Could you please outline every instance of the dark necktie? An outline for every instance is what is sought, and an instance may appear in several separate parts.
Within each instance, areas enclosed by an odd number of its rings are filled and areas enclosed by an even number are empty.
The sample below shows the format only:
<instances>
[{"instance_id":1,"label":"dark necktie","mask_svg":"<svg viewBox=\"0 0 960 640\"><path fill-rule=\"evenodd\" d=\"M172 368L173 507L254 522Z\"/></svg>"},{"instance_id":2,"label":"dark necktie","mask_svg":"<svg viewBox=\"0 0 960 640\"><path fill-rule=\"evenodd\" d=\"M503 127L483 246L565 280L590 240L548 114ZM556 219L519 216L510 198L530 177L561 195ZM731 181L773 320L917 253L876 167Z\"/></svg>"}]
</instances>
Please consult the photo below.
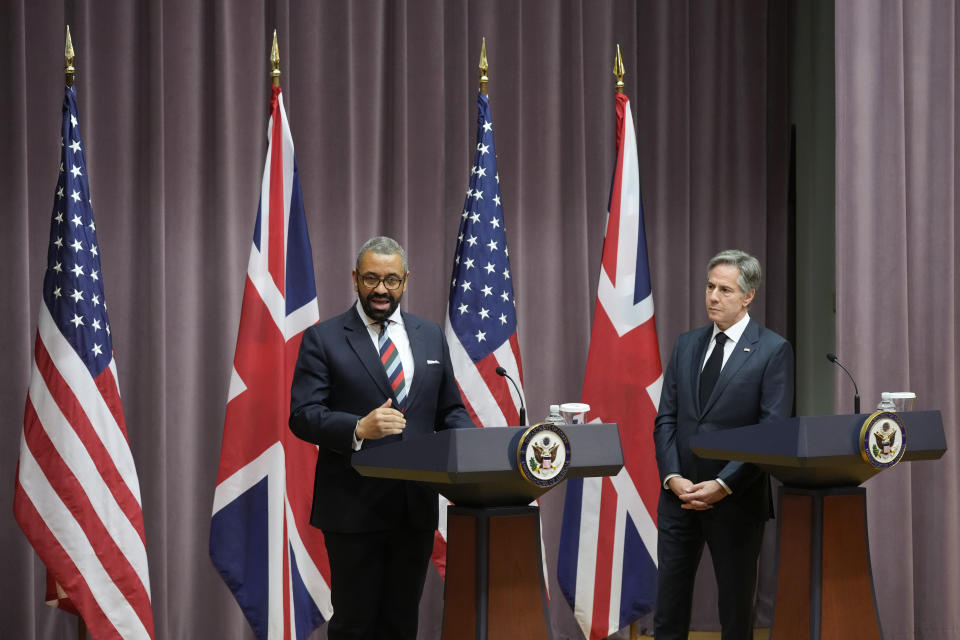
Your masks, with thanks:
<instances>
[{"instance_id":1,"label":"dark necktie","mask_svg":"<svg viewBox=\"0 0 960 640\"><path fill-rule=\"evenodd\" d=\"M727 338L725 334L721 332L715 336L715 343L714 348L701 373L699 393L700 406L701 410L706 404L714 388L719 376L722 367L723 359L723 345Z\"/></svg>"},{"instance_id":2,"label":"dark necktie","mask_svg":"<svg viewBox=\"0 0 960 640\"><path fill-rule=\"evenodd\" d=\"M378 347L381 361L384 367L398 405L398 409L402 411L405 409L405 402L407 395L407 388L401 360L396 346L388 336L387 327L390 321L386 319L381 325Z\"/></svg>"}]
</instances>

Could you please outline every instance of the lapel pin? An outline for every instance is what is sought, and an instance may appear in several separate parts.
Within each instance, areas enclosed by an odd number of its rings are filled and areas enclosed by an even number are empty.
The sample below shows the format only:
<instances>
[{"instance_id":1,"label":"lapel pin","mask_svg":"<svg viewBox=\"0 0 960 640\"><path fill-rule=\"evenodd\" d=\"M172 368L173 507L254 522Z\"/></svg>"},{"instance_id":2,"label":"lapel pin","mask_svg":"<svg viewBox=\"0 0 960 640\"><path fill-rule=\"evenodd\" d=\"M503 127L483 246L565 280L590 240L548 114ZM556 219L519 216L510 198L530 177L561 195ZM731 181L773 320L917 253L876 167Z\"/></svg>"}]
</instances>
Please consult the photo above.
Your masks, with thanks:
<instances>
[{"instance_id":1,"label":"lapel pin","mask_svg":"<svg viewBox=\"0 0 960 640\"><path fill-rule=\"evenodd\" d=\"M750 348L748 347L744 347L744 352L750 352Z\"/></svg>"}]
</instances>

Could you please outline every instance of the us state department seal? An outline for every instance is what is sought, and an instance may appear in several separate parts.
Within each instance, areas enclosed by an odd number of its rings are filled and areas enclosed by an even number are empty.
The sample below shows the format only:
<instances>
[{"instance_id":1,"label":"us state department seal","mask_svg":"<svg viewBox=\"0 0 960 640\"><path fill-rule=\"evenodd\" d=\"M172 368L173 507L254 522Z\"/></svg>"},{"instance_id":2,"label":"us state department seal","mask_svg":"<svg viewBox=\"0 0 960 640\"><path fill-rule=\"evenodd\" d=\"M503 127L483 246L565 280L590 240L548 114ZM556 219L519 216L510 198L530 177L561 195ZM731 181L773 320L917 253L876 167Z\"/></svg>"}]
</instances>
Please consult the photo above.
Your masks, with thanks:
<instances>
[{"instance_id":1,"label":"us state department seal","mask_svg":"<svg viewBox=\"0 0 960 640\"><path fill-rule=\"evenodd\" d=\"M893 466L901 460L906 449L906 431L899 417L896 413L884 411L877 411L870 415L862 425L859 442L861 455L866 462L878 469L885 469Z\"/></svg>"},{"instance_id":2,"label":"us state department seal","mask_svg":"<svg viewBox=\"0 0 960 640\"><path fill-rule=\"evenodd\" d=\"M517 452L518 469L525 480L540 487L551 487L560 482L566 474L571 458L570 444L566 433L558 426L552 423L543 422L532 426L526 430L520 439Z\"/></svg>"}]
</instances>

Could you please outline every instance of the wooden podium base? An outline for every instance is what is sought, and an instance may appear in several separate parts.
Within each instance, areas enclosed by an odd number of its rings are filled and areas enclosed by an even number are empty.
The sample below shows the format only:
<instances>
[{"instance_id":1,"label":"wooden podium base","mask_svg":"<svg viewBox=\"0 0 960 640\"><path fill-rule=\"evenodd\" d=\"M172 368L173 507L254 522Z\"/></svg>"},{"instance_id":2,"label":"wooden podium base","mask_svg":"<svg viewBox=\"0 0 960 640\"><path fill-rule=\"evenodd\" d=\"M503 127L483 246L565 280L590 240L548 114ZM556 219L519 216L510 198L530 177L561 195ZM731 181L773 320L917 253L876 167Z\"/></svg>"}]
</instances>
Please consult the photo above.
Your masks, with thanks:
<instances>
[{"instance_id":1,"label":"wooden podium base","mask_svg":"<svg viewBox=\"0 0 960 640\"><path fill-rule=\"evenodd\" d=\"M771 640L883 640L876 608L869 554L866 514L866 490L860 487L818 490L781 487L779 494L778 535L778 579Z\"/></svg>"},{"instance_id":2,"label":"wooden podium base","mask_svg":"<svg viewBox=\"0 0 960 640\"><path fill-rule=\"evenodd\" d=\"M551 638L542 571L539 510L536 506L487 508L448 507L447 519L447 561L444 591L444 608L442 634L443 640L519 638Z\"/></svg>"}]
</instances>

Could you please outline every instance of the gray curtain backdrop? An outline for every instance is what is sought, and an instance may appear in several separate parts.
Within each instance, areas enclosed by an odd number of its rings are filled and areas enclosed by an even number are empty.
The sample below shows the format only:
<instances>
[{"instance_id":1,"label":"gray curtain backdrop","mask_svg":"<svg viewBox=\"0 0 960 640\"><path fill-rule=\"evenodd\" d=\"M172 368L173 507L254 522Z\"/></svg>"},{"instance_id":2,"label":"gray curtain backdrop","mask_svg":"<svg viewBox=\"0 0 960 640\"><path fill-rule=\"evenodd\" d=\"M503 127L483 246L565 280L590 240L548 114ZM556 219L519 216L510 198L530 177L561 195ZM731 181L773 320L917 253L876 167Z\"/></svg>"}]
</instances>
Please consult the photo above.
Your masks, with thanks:
<instances>
[{"instance_id":1,"label":"gray curtain backdrop","mask_svg":"<svg viewBox=\"0 0 960 640\"><path fill-rule=\"evenodd\" d=\"M1 0L0 55L5 71L0 106L3 277L0 281L2 430L0 511L9 515L57 170L65 23L70 23L77 52L79 105L128 430L141 484L158 638L252 638L252 633L207 557L208 531L228 383L266 145L270 34L278 28L285 100L298 156L323 318L344 310L354 299L349 274L358 246L372 234L394 235L410 252L412 276L405 308L442 323L454 246L474 146L479 38L486 36L500 178L516 293L527 397L532 420L545 414L548 403L580 398L614 156L613 54L616 42L623 48L635 121L661 352L666 355L679 332L704 323L702 287L705 261L720 248L739 247L760 257L768 276L751 314L781 333L787 329L788 28L784 3L605 0L188 1L76 2L60 0ZM933 174L912 175L913 145L891 170L912 188L882 203L873 192L849 205L867 217L882 204L894 224L872 229L897 252L895 278L862 292L869 300L902 301L900 289L876 296L893 282L927 287L942 278L925 278L925 230L952 228L952 217L912 233L907 255L901 243L907 212L923 217L952 211L955 164L931 165L949 186L932 193L926 186ZM10 515L0 527L0 639L74 638L75 618L43 605L44 571ZM911 549L913 533L957 524L956 487L929 464L911 490L897 488L897 509L914 499L914 528L890 541ZM553 576L564 489L558 488L542 501L556 639L581 637ZM909 381L927 406L941 403L956 383L934 374L956 370L956 341L934 353L939 367L914 348ZM918 600L958 579L921 566L941 551L954 559L944 534L921 558L898 550L895 567L905 562L906 592ZM908 336L930 340L935 326L954 336L955 281L938 288L947 297L914 302ZM421 638L439 637L441 582L431 572L422 609ZM707 579L700 585L695 626L715 626L713 586ZM927 87L944 115L954 114L953 87L930 81ZM889 321L906 332L882 352L892 363L906 363L907 323ZM924 124L921 105L907 104L909 118L889 113L902 132ZM955 243L939 235L937 256L956 266ZM761 617L769 617L770 568L764 568ZM882 257L865 249L845 278ZM866 192L878 174L856 166ZM953 145L931 130L930 145ZM933 159L921 142L916 155ZM861 327L843 314L845 327Z\"/></svg>"},{"instance_id":2,"label":"gray curtain backdrop","mask_svg":"<svg viewBox=\"0 0 960 640\"><path fill-rule=\"evenodd\" d=\"M940 408L950 449L940 461L900 465L868 482L868 514L876 595L887 640L960 638L960 558L956 544L960 527L960 460L957 455L958 383L960 379L960 234L956 220L960 158L957 144L960 16L955 2L940 0L861 1L836 4L837 168L837 350L856 373L865 411L872 411L882 391L915 391L921 408ZM849 412L850 383L838 378L837 409Z\"/></svg>"}]
</instances>

